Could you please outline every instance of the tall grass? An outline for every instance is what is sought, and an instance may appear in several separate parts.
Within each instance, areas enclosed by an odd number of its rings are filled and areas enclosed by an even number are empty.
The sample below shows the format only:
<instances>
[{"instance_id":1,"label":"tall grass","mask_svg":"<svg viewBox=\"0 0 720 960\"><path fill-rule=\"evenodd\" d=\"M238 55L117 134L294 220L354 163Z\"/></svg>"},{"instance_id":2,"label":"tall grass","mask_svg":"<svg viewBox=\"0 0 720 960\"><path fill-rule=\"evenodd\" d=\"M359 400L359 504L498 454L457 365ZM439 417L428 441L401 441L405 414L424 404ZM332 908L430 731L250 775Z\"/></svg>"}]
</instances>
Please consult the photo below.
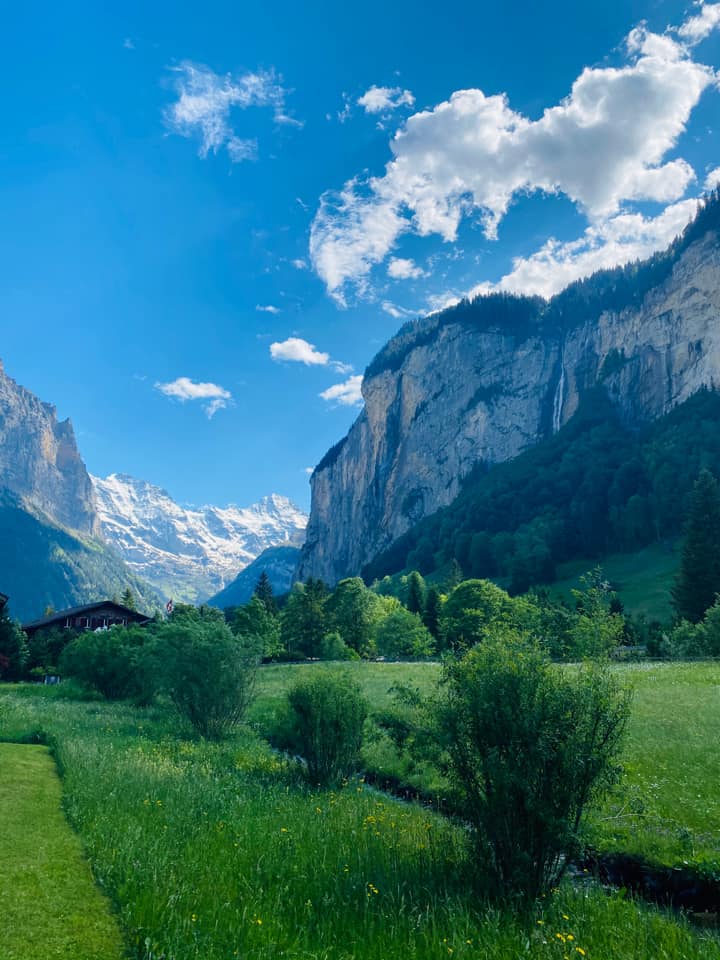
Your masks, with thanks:
<instances>
[{"instance_id":1,"label":"tall grass","mask_svg":"<svg viewBox=\"0 0 720 960\"><path fill-rule=\"evenodd\" d=\"M483 907L474 892L475 881L466 852L466 831L419 807L398 803L354 780L337 791L312 792L303 785L292 765L276 755L250 730L221 745L179 737L164 712L116 705L64 701L57 693L27 690L0 694L0 739L47 739L63 772L66 812L81 837L99 883L116 904L131 956L145 960L227 960L232 957L355 960L464 957L600 958L604 960L720 958L717 940L692 931L680 920L597 890L563 887L547 908L524 920Z\"/></svg>"}]
</instances>

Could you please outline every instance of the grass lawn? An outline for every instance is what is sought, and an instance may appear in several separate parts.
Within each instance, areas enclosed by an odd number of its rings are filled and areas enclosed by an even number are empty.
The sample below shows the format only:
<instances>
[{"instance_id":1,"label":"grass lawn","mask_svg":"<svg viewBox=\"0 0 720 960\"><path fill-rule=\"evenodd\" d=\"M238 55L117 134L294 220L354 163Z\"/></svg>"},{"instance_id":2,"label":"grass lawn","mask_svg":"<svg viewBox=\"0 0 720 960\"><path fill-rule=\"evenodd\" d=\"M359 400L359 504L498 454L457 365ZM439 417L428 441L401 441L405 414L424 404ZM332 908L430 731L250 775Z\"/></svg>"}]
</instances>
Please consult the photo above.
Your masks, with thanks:
<instances>
[{"instance_id":1,"label":"grass lawn","mask_svg":"<svg viewBox=\"0 0 720 960\"><path fill-rule=\"evenodd\" d=\"M6 960L116 960L123 956L121 937L108 902L95 885L78 837L72 832L61 810L61 787L52 757L46 747L0 743L0 901L3 905L0 954Z\"/></svg>"},{"instance_id":2,"label":"grass lawn","mask_svg":"<svg viewBox=\"0 0 720 960\"><path fill-rule=\"evenodd\" d=\"M313 791L303 785L294 766L273 753L252 728L223 743L211 744L190 738L163 709L63 699L63 688L0 687L0 739L51 739L63 773L65 805L105 891L114 899L130 956L139 960L276 960L434 960L531 958L535 960L601 960L720 960L720 943L714 934L689 928L680 918L592 887L577 889L568 883L529 917L520 918L482 906L474 892L477 867L469 854L467 831L420 807L397 802L356 781L339 791ZM350 664L377 704L383 702L392 683L405 678L430 688L439 672L437 665ZM300 671L338 668L311 665L271 667L261 672L255 722L267 720L288 682ZM668 675L625 668L641 677L637 688L654 691L647 704L661 702L676 667L668 666ZM693 700L692 689L704 687L689 676L679 683L678 703ZM720 668L699 666L709 688ZM667 801L684 774L663 784ZM653 735L653 711L641 706ZM663 728L657 750L668 738ZM642 758L631 740L631 754Z\"/></svg>"}]
</instances>

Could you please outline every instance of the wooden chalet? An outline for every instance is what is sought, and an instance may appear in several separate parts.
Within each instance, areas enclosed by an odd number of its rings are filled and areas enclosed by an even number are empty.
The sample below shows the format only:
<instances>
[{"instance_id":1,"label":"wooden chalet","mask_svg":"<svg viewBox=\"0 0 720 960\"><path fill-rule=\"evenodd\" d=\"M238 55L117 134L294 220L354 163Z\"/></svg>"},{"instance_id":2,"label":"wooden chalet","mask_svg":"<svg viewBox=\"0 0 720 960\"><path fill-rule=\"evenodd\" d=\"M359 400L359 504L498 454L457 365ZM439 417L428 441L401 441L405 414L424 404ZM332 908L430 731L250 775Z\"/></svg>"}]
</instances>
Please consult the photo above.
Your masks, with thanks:
<instances>
[{"instance_id":1,"label":"wooden chalet","mask_svg":"<svg viewBox=\"0 0 720 960\"><path fill-rule=\"evenodd\" d=\"M147 616L113 601L105 600L56 612L40 619L23 624L22 628L29 637L41 630L56 628L73 630L79 632L103 629L116 625L127 626L131 624L145 625L150 620Z\"/></svg>"}]
</instances>

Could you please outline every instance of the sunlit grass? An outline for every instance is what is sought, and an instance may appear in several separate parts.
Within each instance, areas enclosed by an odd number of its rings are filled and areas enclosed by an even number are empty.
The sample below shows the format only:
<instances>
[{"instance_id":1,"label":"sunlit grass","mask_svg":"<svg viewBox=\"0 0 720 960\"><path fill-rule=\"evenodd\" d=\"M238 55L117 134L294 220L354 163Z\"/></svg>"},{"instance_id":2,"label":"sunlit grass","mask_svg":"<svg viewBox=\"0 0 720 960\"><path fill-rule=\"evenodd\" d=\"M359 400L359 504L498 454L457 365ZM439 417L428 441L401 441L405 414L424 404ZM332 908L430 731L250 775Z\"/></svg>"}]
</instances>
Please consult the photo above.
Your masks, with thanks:
<instances>
[{"instance_id":1,"label":"sunlit grass","mask_svg":"<svg viewBox=\"0 0 720 960\"><path fill-rule=\"evenodd\" d=\"M60 805L61 789L54 763L46 747L0 743L0 903L2 907L2 932L0 942L0 956L7 960L121 960L122 944L118 928L107 901L94 884L79 841L63 816Z\"/></svg>"}]
</instances>

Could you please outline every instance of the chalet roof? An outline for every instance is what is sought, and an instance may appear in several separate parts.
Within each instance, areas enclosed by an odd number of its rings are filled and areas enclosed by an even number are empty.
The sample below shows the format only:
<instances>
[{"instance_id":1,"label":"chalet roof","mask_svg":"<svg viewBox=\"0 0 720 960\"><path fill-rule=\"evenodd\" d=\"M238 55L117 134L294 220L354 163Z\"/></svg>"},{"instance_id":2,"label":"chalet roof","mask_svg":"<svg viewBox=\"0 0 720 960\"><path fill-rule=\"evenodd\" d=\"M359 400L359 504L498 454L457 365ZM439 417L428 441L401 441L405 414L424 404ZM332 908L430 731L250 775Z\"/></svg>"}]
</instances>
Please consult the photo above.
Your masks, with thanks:
<instances>
[{"instance_id":1,"label":"chalet roof","mask_svg":"<svg viewBox=\"0 0 720 960\"><path fill-rule=\"evenodd\" d=\"M72 617L87 615L102 608L111 608L121 616L138 623L147 622L150 618L146 615L131 609L111 600L102 600L93 603L74 607L59 611L39 619L22 624L23 630L30 629L35 630Z\"/></svg>"}]
</instances>

